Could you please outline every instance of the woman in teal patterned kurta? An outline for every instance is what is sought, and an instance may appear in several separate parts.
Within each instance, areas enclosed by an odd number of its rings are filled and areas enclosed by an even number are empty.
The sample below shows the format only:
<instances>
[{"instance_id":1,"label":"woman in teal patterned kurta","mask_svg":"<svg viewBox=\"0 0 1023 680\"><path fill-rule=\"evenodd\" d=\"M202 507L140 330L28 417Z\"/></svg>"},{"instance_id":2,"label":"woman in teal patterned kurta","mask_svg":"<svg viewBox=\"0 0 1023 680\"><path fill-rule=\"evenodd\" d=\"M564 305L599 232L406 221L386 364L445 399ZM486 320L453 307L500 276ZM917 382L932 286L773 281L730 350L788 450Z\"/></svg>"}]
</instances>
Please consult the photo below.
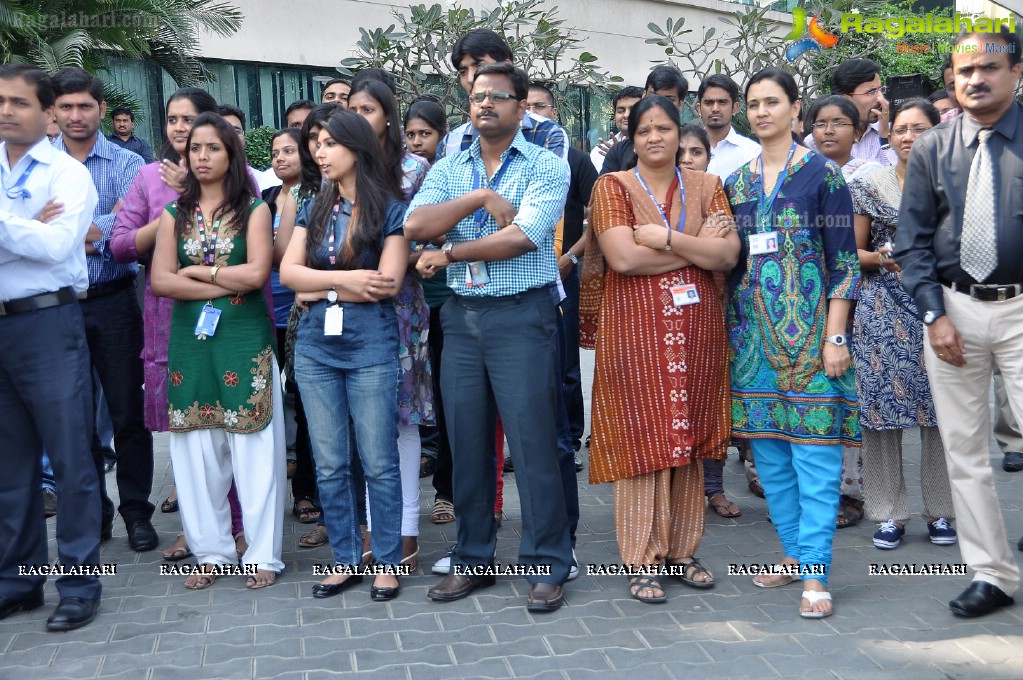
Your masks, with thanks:
<instances>
[{"instance_id":1,"label":"woman in teal patterned kurta","mask_svg":"<svg viewBox=\"0 0 1023 680\"><path fill-rule=\"evenodd\" d=\"M219 569L237 563L227 495L234 477L249 545L241 561L257 570L246 579L249 589L270 586L284 567L281 556L285 472L283 418L279 373L273 347L273 328L263 294L273 256L269 208L253 194L240 141L233 129L218 114L204 113L195 119L186 148L190 171L180 200L168 206L160 221L151 282L155 293L176 300L172 314L168 361L169 378L170 450L175 471L181 517L186 540L202 567L184 583L190 590L211 586Z\"/></svg>"},{"instance_id":2,"label":"woman in teal patterned kurta","mask_svg":"<svg viewBox=\"0 0 1023 680\"><path fill-rule=\"evenodd\" d=\"M804 583L802 617L819 618L831 614L830 596L826 590L837 507L843 445L859 445L857 394L844 335L859 277L850 195L838 166L793 142L788 128L798 113L798 91L792 76L777 69L767 69L754 76L746 88L749 121L762 143L763 154L731 175L725 183L743 245L738 264L731 274L728 314L732 368L732 425L734 434L750 440L773 521L792 572L755 578L755 584L764 588L785 585L801 575Z\"/></svg>"}]
</instances>

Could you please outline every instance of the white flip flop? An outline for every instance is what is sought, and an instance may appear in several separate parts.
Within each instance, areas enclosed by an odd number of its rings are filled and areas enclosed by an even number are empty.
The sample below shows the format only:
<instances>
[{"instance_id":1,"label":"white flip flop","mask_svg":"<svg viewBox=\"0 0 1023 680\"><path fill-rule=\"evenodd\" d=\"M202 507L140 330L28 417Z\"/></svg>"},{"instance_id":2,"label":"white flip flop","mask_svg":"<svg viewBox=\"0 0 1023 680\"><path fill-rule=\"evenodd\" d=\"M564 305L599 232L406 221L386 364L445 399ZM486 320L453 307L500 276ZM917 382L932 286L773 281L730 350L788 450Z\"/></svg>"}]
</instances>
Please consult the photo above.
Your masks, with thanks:
<instances>
[{"instance_id":1,"label":"white flip flop","mask_svg":"<svg viewBox=\"0 0 1023 680\"><path fill-rule=\"evenodd\" d=\"M802 597L810 603L811 607L818 602L823 601L831 601L832 599L830 592L823 591L803 590ZM812 610L806 611L800 610L800 614L803 618L816 619L824 618L833 614L833 606L832 609L826 613Z\"/></svg>"}]
</instances>

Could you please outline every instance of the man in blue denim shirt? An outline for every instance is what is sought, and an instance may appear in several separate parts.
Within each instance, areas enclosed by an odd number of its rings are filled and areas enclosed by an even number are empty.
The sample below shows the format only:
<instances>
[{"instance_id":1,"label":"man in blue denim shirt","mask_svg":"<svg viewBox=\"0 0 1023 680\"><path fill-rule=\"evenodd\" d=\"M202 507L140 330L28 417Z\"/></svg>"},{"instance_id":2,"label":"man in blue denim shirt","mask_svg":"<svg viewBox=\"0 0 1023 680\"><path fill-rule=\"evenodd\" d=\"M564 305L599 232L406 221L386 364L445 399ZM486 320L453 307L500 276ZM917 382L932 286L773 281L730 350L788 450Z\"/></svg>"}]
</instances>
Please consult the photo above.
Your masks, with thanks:
<instances>
[{"instance_id":1,"label":"man in blue denim shirt","mask_svg":"<svg viewBox=\"0 0 1023 680\"><path fill-rule=\"evenodd\" d=\"M114 431L114 440L117 459L116 474L120 503L118 509L125 523L130 546L137 552L153 550L159 539L151 522L154 507L150 500L154 467L152 435L145 427L143 412L142 319L135 291L136 263L122 264L115 261L107 246L119 203L134 181L144 162L138 154L115 145L98 132L105 110L102 81L80 68L66 68L53 76L56 99L55 115L62 134L54 143L55 147L82 162L89 171L99 197L84 245L89 276L89 289L79 296L93 368L105 395ZM105 490L103 443L94 436L93 454L99 476L103 509L102 538L110 538L115 509Z\"/></svg>"},{"instance_id":2,"label":"man in blue denim shirt","mask_svg":"<svg viewBox=\"0 0 1023 680\"><path fill-rule=\"evenodd\" d=\"M410 205L405 225L406 237L424 242L446 235L444 248L424 251L416 267L427 278L446 268L448 286L455 292L440 311L445 343L441 384L454 464L453 480L457 535L450 574L427 593L436 601L454 601L495 582L491 568L496 544L496 523L494 516L496 461L492 454L496 417L500 413L515 464L523 524L519 561L531 586L527 606L530 611L553 611L563 604L562 583L567 579L572 559L564 493L559 470L555 418L557 403L557 335L551 290L558 274L553 249L554 229L564 207L569 181L567 165L548 151L526 141L520 130L528 89L527 74L507 63L482 65L476 72L471 97L471 115L479 136L467 150L438 161Z\"/></svg>"}]
</instances>

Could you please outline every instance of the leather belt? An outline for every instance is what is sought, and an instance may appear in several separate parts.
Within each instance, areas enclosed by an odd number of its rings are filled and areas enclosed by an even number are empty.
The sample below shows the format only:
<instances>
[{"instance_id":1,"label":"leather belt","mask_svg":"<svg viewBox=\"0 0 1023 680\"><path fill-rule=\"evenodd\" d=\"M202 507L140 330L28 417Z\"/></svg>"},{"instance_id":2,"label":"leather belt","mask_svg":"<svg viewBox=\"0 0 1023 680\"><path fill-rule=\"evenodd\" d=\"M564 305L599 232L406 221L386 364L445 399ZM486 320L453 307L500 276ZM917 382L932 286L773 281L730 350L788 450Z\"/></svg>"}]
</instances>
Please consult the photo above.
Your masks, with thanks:
<instances>
[{"instance_id":1,"label":"leather belt","mask_svg":"<svg viewBox=\"0 0 1023 680\"><path fill-rule=\"evenodd\" d=\"M77 294L77 300L83 300L92 299L111 295L120 291L134 286L135 280L135 276L126 276L119 279L90 286L86 291Z\"/></svg>"},{"instance_id":2,"label":"leather belt","mask_svg":"<svg viewBox=\"0 0 1023 680\"><path fill-rule=\"evenodd\" d=\"M76 295L70 287L64 287L55 292L41 294L0 303L0 317L21 313L34 311L78 302Z\"/></svg>"},{"instance_id":3,"label":"leather belt","mask_svg":"<svg viewBox=\"0 0 1023 680\"><path fill-rule=\"evenodd\" d=\"M987 302L1007 300L1023 294L1023 284L1006 284L1002 285L994 284L958 284L954 282L941 281L942 284L953 291L968 295L973 299Z\"/></svg>"}]
</instances>

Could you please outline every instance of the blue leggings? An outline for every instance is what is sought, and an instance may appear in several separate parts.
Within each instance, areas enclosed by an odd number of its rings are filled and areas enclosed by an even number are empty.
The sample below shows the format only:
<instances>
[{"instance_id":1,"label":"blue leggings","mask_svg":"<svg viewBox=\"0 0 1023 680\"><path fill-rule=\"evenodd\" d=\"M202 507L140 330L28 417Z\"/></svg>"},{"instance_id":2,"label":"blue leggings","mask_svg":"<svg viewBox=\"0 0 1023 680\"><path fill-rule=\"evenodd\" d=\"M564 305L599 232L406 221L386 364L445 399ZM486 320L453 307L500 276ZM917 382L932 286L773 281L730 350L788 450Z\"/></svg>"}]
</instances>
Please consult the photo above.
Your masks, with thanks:
<instances>
[{"instance_id":1,"label":"blue leggings","mask_svg":"<svg viewBox=\"0 0 1023 680\"><path fill-rule=\"evenodd\" d=\"M827 585L832 557L832 544L836 527L842 460L842 445L827 446L798 444L778 439L751 439L750 442L772 519L786 556L799 561L803 580L816 579Z\"/></svg>"}]
</instances>

